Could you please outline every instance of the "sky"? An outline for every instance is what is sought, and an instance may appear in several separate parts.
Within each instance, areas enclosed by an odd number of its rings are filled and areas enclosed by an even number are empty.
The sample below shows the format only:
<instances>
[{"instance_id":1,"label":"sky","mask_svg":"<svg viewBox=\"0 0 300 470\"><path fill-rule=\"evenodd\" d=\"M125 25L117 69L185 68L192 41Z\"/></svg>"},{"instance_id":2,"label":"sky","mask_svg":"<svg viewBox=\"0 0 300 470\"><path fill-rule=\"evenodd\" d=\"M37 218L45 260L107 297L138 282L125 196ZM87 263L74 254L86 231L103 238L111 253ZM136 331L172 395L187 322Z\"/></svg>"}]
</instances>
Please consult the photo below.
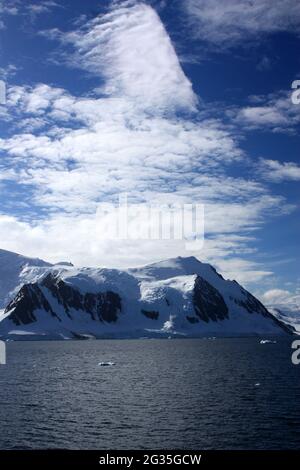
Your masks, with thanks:
<instances>
[{"instance_id":1,"label":"sky","mask_svg":"<svg viewBox=\"0 0 300 470\"><path fill-rule=\"evenodd\" d=\"M244 0L185 0L111 1L49 0L35 1L0 0L0 79L6 83L6 102L0 106L0 248L52 261L71 260L75 265L118 267L135 266L175 256L195 256L202 261L211 263L227 278L236 279L269 304L300 305L299 247L299 184L300 180L299 149L300 106L291 102L292 82L300 78L300 4L298 0ZM202 248L187 252L184 240L109 240L101 235L112 222L111 214L101 211L104 203L117 205L119 198L126 195L130 204L154 204L163 205L204 204L205 241Z\"/></svg>"}]
</instances>

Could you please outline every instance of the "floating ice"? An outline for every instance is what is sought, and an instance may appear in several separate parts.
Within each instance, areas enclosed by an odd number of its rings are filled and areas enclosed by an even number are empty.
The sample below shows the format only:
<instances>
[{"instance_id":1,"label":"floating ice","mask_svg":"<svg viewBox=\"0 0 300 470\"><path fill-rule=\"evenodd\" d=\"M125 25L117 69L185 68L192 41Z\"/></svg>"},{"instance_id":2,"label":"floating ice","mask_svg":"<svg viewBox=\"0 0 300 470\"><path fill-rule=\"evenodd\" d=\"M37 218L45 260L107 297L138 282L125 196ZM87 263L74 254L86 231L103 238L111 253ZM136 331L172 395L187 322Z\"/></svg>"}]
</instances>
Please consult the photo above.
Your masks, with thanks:
<instances>
[{"instance_id":1,"label":"floating ice","mask_svg":"<svg viewBox=\"0 0 300 470\"><path fill-rule=\"evenodd\" d=\"M108 361L106 362L101 362L97 365L102 366L114 366L115 364L114 362Z\"/></svg>"},{"instance_id":2,"label":"floating ice","mask_svg":"<svg viewBox=\"0 0 300 470\"><path fill-rule=\"evenodd\" d=\"M275 344L278 342L274 340L270 340L264 339L266 340L262 340L261 339L260 344Z\"/></svg>"}]
</instances>

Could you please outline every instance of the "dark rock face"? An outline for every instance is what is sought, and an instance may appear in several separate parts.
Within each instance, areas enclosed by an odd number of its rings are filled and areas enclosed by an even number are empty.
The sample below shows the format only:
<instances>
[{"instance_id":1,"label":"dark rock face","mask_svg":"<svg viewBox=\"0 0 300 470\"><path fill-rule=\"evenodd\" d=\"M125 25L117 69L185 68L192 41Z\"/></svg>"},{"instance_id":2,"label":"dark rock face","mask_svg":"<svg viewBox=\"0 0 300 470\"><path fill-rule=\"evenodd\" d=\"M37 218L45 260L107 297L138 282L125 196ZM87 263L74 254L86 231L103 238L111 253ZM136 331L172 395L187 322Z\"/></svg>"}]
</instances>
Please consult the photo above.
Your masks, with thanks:
<instances>
[{"instance_id":1,"label":"dark rock face","mask_svg":"<svg viewBox=\"0 0 300 470\"><path fill-rule=\"evenodd\" d=\"M159 316L159 312L153 311L149 311L142 309L141 311L143 315L144 315L148 318L152 319L153 320L157 320Z\"/></svg>"},{"instance_id":2,"label":"dark rock face","mask_svg":"<svg viewBox=\"0 0 300 470\"><path fill-rule=\"evenodd\" d=\"M101 294L97 294L97 311L99 319L101 319L106 322L116 322L118 318L118 314L121 310L121 299L118 294L113 292L109 291Z\"/></svg>"},{"instance_id":3,"label":"dark rock face","mask_svg":"<svg viewBox=\"0 0 300 470\"><path fill-rule=\"evenodd\" d=\"M71 320L72 318L69 312L70 308L77 310L81 309L82 301L82 297L81 293L64 282L59 278L51 274L48 274L41 283L41 285L47 288L58 302L60 304L64 307L66 313Z\"/></svg>"},{"instance_id":4,"label":"dark rock face","mask_svg":"<svg viewBox=\"0 0 300 470\"><path fill-rule=\"evenodd\" d=\"M228 318L228 309L226 304L223 298L219 292L210 284L201 277L197 276L194 287L193 302L194 310L197 316L202 320L206 322L223 320Z\"/></svg>"},{"instance_id":5,"label":"dark rock face","mask_svg":"<svg viewBox=\"0 0 300 470\"><path fill-rule=\"evenodd\" d=\"M270 316L270 314L266 308L264 307L262 303L251 294L240 286L241 289L244 296L244 300L235 299L231 297L231 298L237 305L241 306L246 309L249 313L259 313L265 317Z\"/></svg>"},{"instance_id":6,"label":"dark rock face","mask_svg":"<svg viewBox=\"0 0 300 470\"><path fill-rule=\"evenodd\" d=\"M199 323L199 319L196 317L186 316L186 319L192 324L194 324Z\"/></svg>"},{"instance_id":7,"label":"dark rock face","mask_svg":"<svg viewBox=\"0 0 300 470\"><path fill-rule=\"evenodd\" d=\"M295 331L294 327L287 325L283 322L282 322L273 315L265 308L263 304L250 293L240 286L245 297L245 300L242 300L231 298L235 303L243 307L250 313L259 313L265 317L269 318L286 332L286 333L293 334Z\"/></svg>"},{"instance_id":8,"label":"dark rock face","mask_svg":"<svg viewBox=\"0 0 300 470\"><path fill-rule=\"evenodd\" d=\"M42 309L49 313L60 321L59 317L55 313L52 309L49 303L41 291L37 284L27 284L22 287L17 295L14 300L10 302L6 308L4 314L12 310L13 310L9 318L17 325L24 325L32 323L37 320L34 314L34 310Z\"/></svg>"},{"instance_id":9,"label":"dark rock face","mask_svg":"<svg viewBox=\"0 0 300 470\"><path fill-rule=\"evenodd\" d=\"M121 310L121 299L118 294L110 291L102 293L87 293L83 294L79 291L59 278L50 274L42 281L42 285L46 287L52 294L59 304L63 306L66 313L71 320L72 318L70 311L72 309L85 311L90 314L93 320L108 322L116 322L118 318L118 314Z\"/></svg>"},{"instance_id":10,"label":"dark rock face","mask_svg":"<svg viewBox=\"0 0 300 470\"><path fill-rule=\"evenodd\" d=\"M120 295L111 291L82 293L76 287L60 278L58 274L51 272L38 283L24 285L13 300L7 306L4 313L9 313L8 319L13 322L16 326L32 324L40 320L40 312L44 312L63 325L63 320L68 316L70 320L79 321L87 319L97 322L116 323L122 311L122 304ZM189 310L192 305L188 304L189 314L185 318L192 325L201 326L201 322L218 322L229 318L229 311L224 299L220 292L208 282L200 276L197 276L194 285L192 300L193 311ZM241 315L259 314L268 318L287 332L292 333L294 329L286 325L274 316L253 296L239 285L241 291L238 291L238 298L231 297L231 301L242 307ZM151 309L151 305L142 303L138 305L140 313L151 320L159 320L160 312ZM90 333L86 334L74 333L73 336L82 339L90 338ZM164 299L171 313L173 302L166 297Z\"/></svg>"},{"instance_id":11,"label":"dark rock face","mask_svg":"<svg viewBox=\"0 0 300 470\"><path fill-rule=\"evenodd\" d=\"M63 308L67 316L72 319L71 310L81 311L90 315L94 321L109 322L117 322L118 316L122 309L120 296L113 292L109 291L101 293L87 293L83 294L75 288L68 284L58 277L52 274L48 274L40 284L28 284L23 286L13 301L5 308L5 313L12 310L10 317L13 322L17 325L28 324L37 321L34 312L39 309L44 310L61 321L58 315L51 306L44 293L45 288Z\"/></svg>"}]
</instances>

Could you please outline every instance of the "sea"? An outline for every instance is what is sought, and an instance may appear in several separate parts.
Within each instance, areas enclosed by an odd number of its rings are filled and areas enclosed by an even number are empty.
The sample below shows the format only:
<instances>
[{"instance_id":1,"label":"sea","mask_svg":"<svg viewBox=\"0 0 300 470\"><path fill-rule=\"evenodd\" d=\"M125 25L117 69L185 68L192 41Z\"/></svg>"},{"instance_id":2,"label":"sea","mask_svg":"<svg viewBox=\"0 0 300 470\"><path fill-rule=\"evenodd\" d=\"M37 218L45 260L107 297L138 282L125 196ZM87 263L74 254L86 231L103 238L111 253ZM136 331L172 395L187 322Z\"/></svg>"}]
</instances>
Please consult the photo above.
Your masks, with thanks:
<instances>
[{"instance_id":1,"label":"sea","mask_svg":"<svg viewBox=\"0 0 300 470\"><path fill-rule=\"evenodd\" d=\"M261 338L242 338L163 339L56 341L35 342L25 341L7 343L7 364L0 366L0 449L152 449L202 449L300 449L300 367L292 364L292 339L287 337L261 344Z\"/></svg>"}]
</instances>

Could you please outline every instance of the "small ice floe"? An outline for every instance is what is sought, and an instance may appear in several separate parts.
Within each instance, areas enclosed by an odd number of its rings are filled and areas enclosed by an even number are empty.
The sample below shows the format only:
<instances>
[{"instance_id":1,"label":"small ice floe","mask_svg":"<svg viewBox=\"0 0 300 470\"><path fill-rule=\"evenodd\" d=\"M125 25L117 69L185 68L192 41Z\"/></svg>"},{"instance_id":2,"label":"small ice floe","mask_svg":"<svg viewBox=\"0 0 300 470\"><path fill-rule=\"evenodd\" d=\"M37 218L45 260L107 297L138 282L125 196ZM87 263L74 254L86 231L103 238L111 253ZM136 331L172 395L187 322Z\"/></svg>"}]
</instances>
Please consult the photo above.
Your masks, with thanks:
<instances>
[{"instance_id":1,"label":"small ice floe","mask_svg":"<svg viewBox=\"0 0 300 470\"><path fill-rule=\"evenodd\" d=\"M103 361L105 362L100 362L99 361L98 366L104 366L102 367L107 366L114 366L115 364L114 362L110 361Z\"/></svg>"},{"instance_id":2,"label":"small ice floe","mask_svg":"<svg viewBox=\"0 0 300 470\"><path fill-rule=\"evenodd\" d=\"M255 387L259 387L260 385L260 383L255 383Z\"/></svg>"},{"instance_id":3,"label":"small ice floe","mask_svg":"<svg viewBox=\"0 0 300 470\"><path fill-rule=\"evenodd\" d=\"M275 344L278 342L274 340L272 340L264 339L260 341L260 344Z\"/></svg>"}]
</instances>

